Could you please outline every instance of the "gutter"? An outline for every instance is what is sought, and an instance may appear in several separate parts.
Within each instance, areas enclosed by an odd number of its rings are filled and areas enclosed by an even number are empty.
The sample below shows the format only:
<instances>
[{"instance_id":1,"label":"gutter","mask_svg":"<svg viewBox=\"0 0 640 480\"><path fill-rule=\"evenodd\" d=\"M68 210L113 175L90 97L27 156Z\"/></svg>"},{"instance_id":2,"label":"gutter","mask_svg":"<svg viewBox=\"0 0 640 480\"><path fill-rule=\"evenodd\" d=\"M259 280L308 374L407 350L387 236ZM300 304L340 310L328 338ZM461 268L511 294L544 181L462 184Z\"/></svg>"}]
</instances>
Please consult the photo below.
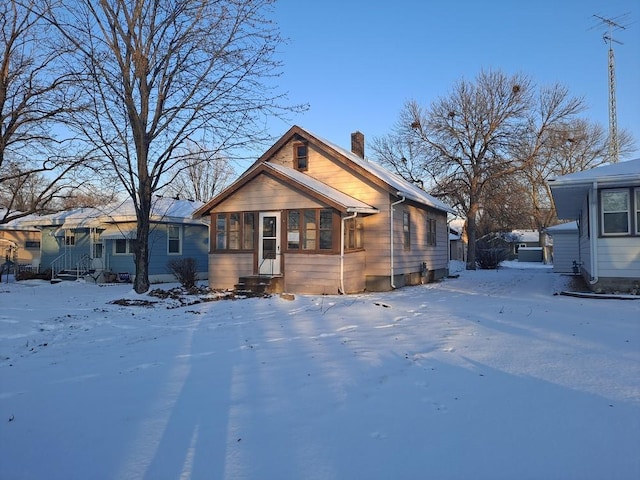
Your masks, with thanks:
<instances>
[{"instance_id":1,"label":"gutter","mask_svg":"<svg viewBox=\"0 0 640 480\"><path fill-rule=\"evenodd\" d=\"M599 218L598 217L598 200L597 195L598 181L594 179L592 186L592 194L589 203L590 234L590 238L589 240L591 252L590 259L590 267L591 267L589 284L593 285L597 283L599 279L598 272L597 245Z\"/></svg>"},{"instance_id":2,"label":"gutter","mask_svg":"<svg viewBox=\"0 0 640 480\"><path fill-rule=\"evenodd\" d=\"M397 195L403 198L395 202L390 205L390 285L393 290L397 288L394 282L394 206L400 204L406 200L406 196L402 192L398 191Z\"/></svg>"},{"instance_id":3,"label":"gutter","mask_svg":"<svg viewBox=\"0 0 640 480\"><path fill-rule=\"evenodd\" d=\"M344 259L345 243L344 239L345 233L345 222L358 216L358 212L356 210L352 215L341 218L341 235L340 258L340 288L339 292L342 294L345 294L344 281Z\"/></svg>"}]
</instances>

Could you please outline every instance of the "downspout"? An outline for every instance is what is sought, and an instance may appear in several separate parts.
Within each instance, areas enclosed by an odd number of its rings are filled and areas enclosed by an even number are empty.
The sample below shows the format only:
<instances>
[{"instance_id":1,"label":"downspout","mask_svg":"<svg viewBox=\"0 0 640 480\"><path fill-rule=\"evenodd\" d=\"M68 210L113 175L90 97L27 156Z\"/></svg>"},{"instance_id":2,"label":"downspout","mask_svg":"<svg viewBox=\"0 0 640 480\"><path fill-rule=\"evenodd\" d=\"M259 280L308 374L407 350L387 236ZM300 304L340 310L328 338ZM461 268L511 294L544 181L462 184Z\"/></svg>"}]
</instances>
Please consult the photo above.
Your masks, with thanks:
<instances>
[{"instance_id":1,"label":"downspout","mask_svg":"<svg viewBox=\"0 0 640 480\"><path fill-rule=\"evenodd\" d=\"M591 269L589 282L592 286L597 283L599 279L598 272L597 245L599 219L598 214L597 180L593 180L592 193L590 200L589 208L590 240L590 250L591 248L590 263Z\"/></svg>"},{"instance_id":2,"label":"downspout","mask_svg":"<svg viewBox=\"0 0 640 480\"><path fill-rule=\"evenodd\" d=\"M345 233L345 222L356 217L358 213L356 211L353 215L342 217L341 222L341 235L340 258L340 293L345 295L344 280L344 257L345 243L344 239Z\"/></svg>"},{"instance_id":3,"label":"downspout","mask_svg":"<svg viewBox=\"0 0 640 480\"><path fill-rule=\"evenodd\" d=\"M398 288L394 283L394 206L399 204L405 201L406 197L401 192L397 192L397 195L402 197L401 199L395 202L390 205L390 285L392 289Z\"/></svg>"}]
</instances>

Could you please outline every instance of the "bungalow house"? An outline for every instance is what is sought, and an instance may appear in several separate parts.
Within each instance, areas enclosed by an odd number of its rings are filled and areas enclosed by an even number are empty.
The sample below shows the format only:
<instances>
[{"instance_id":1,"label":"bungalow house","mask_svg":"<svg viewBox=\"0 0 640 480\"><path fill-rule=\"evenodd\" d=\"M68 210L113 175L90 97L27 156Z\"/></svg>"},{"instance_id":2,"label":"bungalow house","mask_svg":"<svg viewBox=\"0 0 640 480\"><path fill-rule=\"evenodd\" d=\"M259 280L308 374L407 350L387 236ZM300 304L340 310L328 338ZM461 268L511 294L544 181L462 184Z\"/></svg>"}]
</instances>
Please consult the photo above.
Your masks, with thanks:
<instances>
[{"instance_id":1,"label":"bungalow house","mask_svg":"<svg viewBox=\"0 0 640 480\"><path fill-rule=\"evenodd\" d=\"M61 272L74 278L90 275L97 281L107 281L132 279L135 271L133 252L137 225L133 202L129 200L112 204L102 208L79 208L33 219L23 222L39 229L41 233L41 270L51 269L52 276L62 278ZM199 279L207 278L208 232L208 223L192 218L192 212L203 203L160 197L153 200L149 241L149 280L153 283L176 280L166 265L170 260L190 257L196 259Z\"/></svg>"},{"instance_id":2,"label":"bungalow house","mask_svg":"<svg viewBox=\"0 0 640 480\"><path fill-rule=\"evenodd\" d=\"M637 291L640 287L640 159L635 159L562 176L549 181L558 216L560 219L576 220L578 224L580 272L594 291Z\"/></svg>"},{"instance_id":3,"label":"bungalow house","mask_svg":"<svg viewBox=\"0 0 640 480\"><path fill-rule=\"evenodd\" d=\"M346 150L298 126L293 126L230 186L194 213L195 218L211 217L211 249L209 257L209 285L213 288L231 288L252 278L268 278L273 286L271 290L298 293L329 294L380 291L441 278L448 274L449 236L446 214L453 213L451 208L422 190L364 158L364 137L359 131L351 135L352 151Z\"/></svg>"},{"instance_id":4,"label":"bungalow house","mask_svg":"<svg viewBox=\"0 0 640 480\"><path fill-rule=\"evenodd\" d=\"M552 255L553 271L557 273L571 274L575 274L579 273L579 266L581 262L579 247L579 234L577 221L570 221L546 228L545 231L552 239L553 254Z\"/></svg>"}]
</instances>

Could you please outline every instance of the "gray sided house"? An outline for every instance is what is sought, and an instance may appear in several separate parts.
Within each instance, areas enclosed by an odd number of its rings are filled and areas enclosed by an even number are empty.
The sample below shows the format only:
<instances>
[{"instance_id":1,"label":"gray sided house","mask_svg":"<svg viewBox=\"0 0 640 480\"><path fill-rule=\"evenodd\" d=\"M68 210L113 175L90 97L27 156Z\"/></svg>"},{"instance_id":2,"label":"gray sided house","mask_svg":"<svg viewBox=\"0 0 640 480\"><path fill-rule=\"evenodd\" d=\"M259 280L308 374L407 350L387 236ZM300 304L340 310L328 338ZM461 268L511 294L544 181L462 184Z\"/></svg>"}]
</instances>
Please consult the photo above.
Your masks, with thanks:
<instances>
[{"instance_id":1,"label":"gray sided house","mask_svg":"<svg viewBox=\"0 0 640 480\"><path fill-rule=\"evenodd\" d=\"M640 287L640 158L608 165L559 177L549 181L558 216L560 219L576 220L578 227L580 272L593 290L605 292L618 291L638 291Z\"/></svg>"},{"instance_id":2,"label":"gray sided house","mask_svg":"<svg viewBox=\"0 0 640 480\"><path fill-rule=\"evenodd\" d=\"M27 222L41 230L41 250L40 271L51 269L53 276L61 276L62 271L68 277L82 277L90 276L98 282L131 279L135 273L133 247L136 240L136 219L133 204L130 200L99 208L80 208L32 219ZM166 265L173 259L192 258L196 260L199 279L207 279L208 223L192 218L192 212L203 203L169 198L156 197L153 201L149 242L149 281L155 283L176 281Z\"/></svg>"},{"instance_id":3,"label":"gray sided house","mask_svg":"<svg viewBox=\"0 0 640 480\"><path fill-rule=\"evenodd\" d=\"M231 288L252 278L268 278L276 283L273 291L320 294L354 293L366 290L381 291L440 278L448 274L449 238L447 218L452 209L427 193L364 158L364 136L358 131L351 136L352 151L348 151L295 125L230 186L194 213L195 218L208 217L211 222L211 250L209 258L209 285L213 288Z\"/></svg>"},{"instance_id":4,"label":"gray sided house","mask_svg":"<svg viewBox=\"0 0 640 480\"><path fill-rule=\"evenodd\" d=\"M553 250L552 259L554 272L569 274L579 273L579 266L581 262L579 246L579 234L577 221L571 221L546 228L545 231L552 239L553 243Z\"/></svg>"}]
</instances>

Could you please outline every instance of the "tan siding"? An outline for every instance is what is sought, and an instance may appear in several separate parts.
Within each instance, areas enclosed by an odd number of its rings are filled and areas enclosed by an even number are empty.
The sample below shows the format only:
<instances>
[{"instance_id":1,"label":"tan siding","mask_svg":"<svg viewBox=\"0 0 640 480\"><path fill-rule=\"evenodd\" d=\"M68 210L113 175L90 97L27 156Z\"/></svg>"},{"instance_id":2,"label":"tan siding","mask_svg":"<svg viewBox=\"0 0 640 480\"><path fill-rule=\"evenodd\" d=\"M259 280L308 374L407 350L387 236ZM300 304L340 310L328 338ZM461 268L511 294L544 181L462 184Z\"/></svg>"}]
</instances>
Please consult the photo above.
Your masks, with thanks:
<instances>
[{"instance_id":1,"label":"tan siding","mask_svg":"<svg viewBox=\"0 0 640 480\"><path fill-rule=\"evenodd\" d=\"M394 241L394 274L418 272L422 263L426 262L428 270L444 269L448 267L448 238L445 214L430 210L425 210L409 205L399 204L394 215L395 232ZM410 249L405 249L402 230L403 212L409 210L410 217L411 245ZM427 246L427 218L435 218L437 222L436 229L436 246Z\"/></svg>"},{"instance_id":2,"label":"tan siding","mask_svg":"<svg viewBox=\"0 0 640 480\"><path fill-rule=\"evenodd\" d=\"M284 259L285 267L285 291L313 294L338 294L340 287L340 267L339 263L340 259L339 255L317 255L295 254L287 254Z\"/></svg>"},{"instance_id":3,"label":"tan siding","mask_svg":"<svg viewBox=\"0 0 640 480\"><path fill-rule=\"evenodd\" d=\"M253 274L253 268L254 258L252 253L247 254L209 254L209 284L210 288L219 289L226 289L233 288L237 283L240 276L247 276Z\"/></svg>"},{"instance_id":4,"label":"tan siding","mask_svg":"<svg viewBox=\"0 0 640 480\"><path fill-rule=\"evenodd\" d=\"M253 211L282 210L294 207L298 208L319 208L323 206L320 203L309 197L297 191L292 189L281 181L265 175L260 175L242 189L218 205L213 212Z\"/></svg>"}]
</instances>

